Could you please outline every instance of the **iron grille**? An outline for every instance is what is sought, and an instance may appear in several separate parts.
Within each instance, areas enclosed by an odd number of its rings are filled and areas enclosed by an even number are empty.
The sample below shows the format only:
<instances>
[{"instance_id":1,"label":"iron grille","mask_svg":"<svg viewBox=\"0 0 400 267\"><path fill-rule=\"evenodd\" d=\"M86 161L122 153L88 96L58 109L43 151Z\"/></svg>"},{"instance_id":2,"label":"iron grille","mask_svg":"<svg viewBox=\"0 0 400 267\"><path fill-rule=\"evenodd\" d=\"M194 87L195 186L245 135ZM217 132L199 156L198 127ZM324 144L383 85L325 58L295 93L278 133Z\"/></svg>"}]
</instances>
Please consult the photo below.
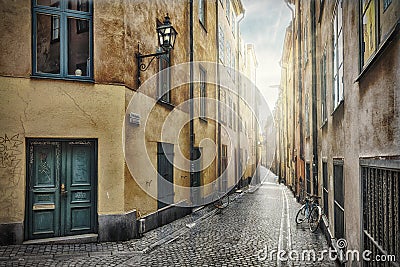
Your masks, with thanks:
<instances>
[{"instance_id":1,"label":"iron grille","mask_svg":"<svg viewBox=\"0 0 400 267\"><path fill-rule=\"evenodd\" d=\"M327 163L325 162L322 163L323 169L323 206L324 212L327 217L329 217L328 199L328 187L329 189L328 182L328 176Z\"/></svg>"},{"instance_id":2,"label":"iron grille","mask_svg":"<svg viewBox=\"0 0 400 267\"><path fill-rule=\"evenodd\" d=\"M400 172L400 160L360 160L361 167L362 185L363 217L364 250L369 250L373 252L370 258L374 259L378 255L382 256L395 255L395 262L379 262L380 266L399 266L400 252L399 206ZM365 266L378 266L373 262L365 262Z\"/></svg>"}]
</instances>

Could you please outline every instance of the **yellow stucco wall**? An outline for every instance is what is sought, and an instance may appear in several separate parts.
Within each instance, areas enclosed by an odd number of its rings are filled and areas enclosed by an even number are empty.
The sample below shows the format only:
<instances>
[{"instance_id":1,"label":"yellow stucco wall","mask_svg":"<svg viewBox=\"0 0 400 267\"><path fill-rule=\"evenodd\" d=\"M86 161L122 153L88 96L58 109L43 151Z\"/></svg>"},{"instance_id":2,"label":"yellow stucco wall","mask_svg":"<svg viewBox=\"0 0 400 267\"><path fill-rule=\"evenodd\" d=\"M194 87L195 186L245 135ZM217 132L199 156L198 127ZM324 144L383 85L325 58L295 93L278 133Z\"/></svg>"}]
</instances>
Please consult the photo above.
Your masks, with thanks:
<instances>
[{"instance_id":1,"label":"yellow stucco wall","mask_svg":"<svg viewBox=\"0 0 400 267\"><path fill-rule=\"evenodd\" d=\"M184 163L184 159L189 159L189 129L188 124L182 123L188 120L189 113L176 109L172 110L156 103L155 99L141 93L135 93L131 103L128 108L128 112L133 112L141 116L140 126L136 126L126 123L126 157L131 174L127 171L125 181L126 186L125 197L125 201L126 209L137 209L140 215L144 215L152 212L157 209L157 142L162 142L174 144L174 173L174 185L175 196L174 201L189 200L190 196L187 191L181 188L190 186L189 172L185 171L189 169L189 165ZM164 124L170 112L171 114L169 123ZM144 194L144 190L150 194Z\"/></svg>"},{"instance_id":2,"label":"yellow stucco wall","mask_svg":"<svg viewBox=\"0 0 400 267\"><path fill-rule=\"evenodd\" d=\"M124 86L100 85L89 83L60 81L56 80L42 79L10 78L0 77L0 112L1 116L0 131L0 140L4 143L6 139L14 138L15 154L13 158L5 157L11 154L4 149L0 153L5 166L12 165L13 167L0 168L0 223L18 222L24 220L26 172L25 138L98 138L98 214L124 213L123 197L124 185L122 181L124 173L124 163L122 151L122 124L125 112L124 107Z\"/></svg>"}]
</instances>

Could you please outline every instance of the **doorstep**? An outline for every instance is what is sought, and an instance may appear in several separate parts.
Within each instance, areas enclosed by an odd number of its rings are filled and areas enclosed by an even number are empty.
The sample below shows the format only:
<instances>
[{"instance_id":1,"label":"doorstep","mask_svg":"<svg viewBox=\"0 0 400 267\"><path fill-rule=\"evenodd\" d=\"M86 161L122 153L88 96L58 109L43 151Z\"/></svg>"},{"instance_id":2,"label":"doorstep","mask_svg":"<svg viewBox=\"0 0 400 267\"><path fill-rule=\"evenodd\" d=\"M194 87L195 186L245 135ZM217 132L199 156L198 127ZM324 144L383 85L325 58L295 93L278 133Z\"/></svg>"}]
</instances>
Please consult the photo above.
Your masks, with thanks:
<instances>
[{"instance_id":1,"label":"doorstep","mask_svg":"<svg viewBox=\"0 0 400 267\"><path fill-rule=\"evenodd\" d=\"M86 234L82 235L75 235L71 236L57 237L41 239L37 239L25 241L24 240L23 245L40 244L70 244L89 243L93 243L97 242L98 238L98 234Z\"/></svg>"}]
</instances>

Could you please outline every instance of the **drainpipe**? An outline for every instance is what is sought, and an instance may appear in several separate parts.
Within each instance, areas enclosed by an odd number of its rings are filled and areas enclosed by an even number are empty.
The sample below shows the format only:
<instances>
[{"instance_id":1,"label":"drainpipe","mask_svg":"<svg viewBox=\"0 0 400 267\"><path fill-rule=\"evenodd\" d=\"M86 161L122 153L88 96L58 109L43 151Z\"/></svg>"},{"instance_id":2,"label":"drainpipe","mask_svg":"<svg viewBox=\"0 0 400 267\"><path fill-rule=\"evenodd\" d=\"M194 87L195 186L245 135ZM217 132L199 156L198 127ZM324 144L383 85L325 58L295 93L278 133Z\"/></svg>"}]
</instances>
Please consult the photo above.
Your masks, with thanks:
<instances>
[{"instance_id":1,"label":"drainpipe","mask_svg":"<svg viewBox=\"0 0 400 267\"><path fill-rule=\"evenodd\" d=\"M236 167L239 168L238 175L238 181L236 182L236 186L239 187L239 183L241 180L241 174L243 170L243 167L241 161L241 155L240 150L241 146L240 137L239 123L241 123L239 113L240 115L240 90L241 84L238 84L238 92L237 111L237 115L238 113L237 120L237 126L238 132L237 136L238 142L237 159L239 164L240 165ZM239 56L240 50L242 48L239 47L240 43L239 29L239 25L242 20L244 19L245 15L245 10L243 10L242 16L238 21L236 27L237 25L237 47L238 51L237 55L237 59L236 61L238 65L238 78L240 74L241 76L240 70L239 72L240 60Z\"/></svg>"},{"instance_id":2,"label":"drainpipe","mask_svg":"<svg viewBox=\"0 0 400 267\"><path fill-rule=\"evenodd\" d=\"M297 18L298 43L298 56L297 60L298 64L298 80L299 102L299 111L298 109L299 117L299 145L300 143L299 151L300 159L304 161L303 132L303 107L302 105L303 101L302 92L303 94L302 85L302 50L301 41L303 37L302 36L302 29L300 9L301 2L299 0L297 8L298 20ZM305 177L302 178L305 179Z\"/></svg>"},{"instance_id":3,"label":"drainpipe","mask_svg":"<svg viewBox=\"0 0 400 267\"><path fill-rule=\"evenodd\" d=\"M313 184L313 189L317 188L317 192L313 192L314 195L318 195L318 187L314 184L318 179L318 148L317 150L318 142L317 116L317 90L316 67L316 29L315 6L315 0L311 0L311 12L312 16L311 21L312 46L311 52L312 54L312 132L313 136L312 140L313 144Z\"/></svg>"},{"instance_id":4,"label":"drainpipe","mask_svg":"<svg viewBox=\"0 0 400 267\"><path fill-rule=\"evenodd\" d=\"M220 83L220 76L219 55L219 29L218 24L219 26L218 0L215 0L216 8L216 37L215 41L216 47L216 53L217 75L217 107L218 111L217 134L217 149L218 153L217 164L217 173L216 177L219 177L221 174L221 123L220 125L221 119L221 113L220 100L221 94Z\"/></svg>"},{"instance_id":5,"label":"drainpipe","mask_svg":"<svg viewBox=\"0 0 400 267\"><path fill-rule=\"evenodd\" d=\"M295 68L295 48L294 44L295 44L294 23L295 16L293 8L289 5L288 0L285 0L286 6L290 9L291 13L291 19L292 19L291 23L292 39L292 74L293 77L292 82L292 102L293 100L292 107L292 161L294 161L295 165L295 177L293 177L293 178L295 185L294 187L296 192L296 185L297 169L295 153L295 136L296 132L295 128L296 124L295 123L296 119L295 114L295 106L296 108L295 101L295 79L296 75Z\"/></svg>"},{"instance_id":6,"label":"drainpipe","mask_svg":"<svg viewBox=\"0 0 400 267\"><path fill-rule=\"evenodd\" d=\"M189 42L190 46L189 52L190 60L189 58L190 64L190 72L189 95L190 103L189 112L190 120L189 124L190 130L190 183L192 185L194 181L194 124L193 120L194 116L194 108L193 103L194 91L193 78L194 80L193 69L194 51L193 28L193 0L190 0L190 5L189 28L189 38L190 38ZM192 188L190 188L191 196L192 198Z\"/></svg>"}]
</instances>

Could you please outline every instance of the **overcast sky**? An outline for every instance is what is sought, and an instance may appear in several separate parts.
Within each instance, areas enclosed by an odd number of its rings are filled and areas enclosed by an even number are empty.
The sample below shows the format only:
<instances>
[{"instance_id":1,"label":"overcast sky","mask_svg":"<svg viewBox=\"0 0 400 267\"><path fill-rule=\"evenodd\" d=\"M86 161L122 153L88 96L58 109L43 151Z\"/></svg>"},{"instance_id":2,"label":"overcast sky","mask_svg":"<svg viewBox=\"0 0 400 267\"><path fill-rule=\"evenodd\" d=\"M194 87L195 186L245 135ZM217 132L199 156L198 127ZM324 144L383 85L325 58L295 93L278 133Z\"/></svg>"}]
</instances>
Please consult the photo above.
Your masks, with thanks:
<instances>
[{"instance_id":1,"label":"overcast sky","mask_svg":"<svg viewBox=\"0 0 400 267\"><path fill-rule=\"evenodd\" d=\"M281 58L283 44L286 28L289 24L291 19L291 13L283 0L242 0L245 10L245 17L240 24L243 42L248 43L253 43L255 47L258 64L256 83L258 87L264 95L271 111L273 110L278 96L278 89L275 85L280 84L280 69L279 62Z\"/></svg>"}]
</instances>

